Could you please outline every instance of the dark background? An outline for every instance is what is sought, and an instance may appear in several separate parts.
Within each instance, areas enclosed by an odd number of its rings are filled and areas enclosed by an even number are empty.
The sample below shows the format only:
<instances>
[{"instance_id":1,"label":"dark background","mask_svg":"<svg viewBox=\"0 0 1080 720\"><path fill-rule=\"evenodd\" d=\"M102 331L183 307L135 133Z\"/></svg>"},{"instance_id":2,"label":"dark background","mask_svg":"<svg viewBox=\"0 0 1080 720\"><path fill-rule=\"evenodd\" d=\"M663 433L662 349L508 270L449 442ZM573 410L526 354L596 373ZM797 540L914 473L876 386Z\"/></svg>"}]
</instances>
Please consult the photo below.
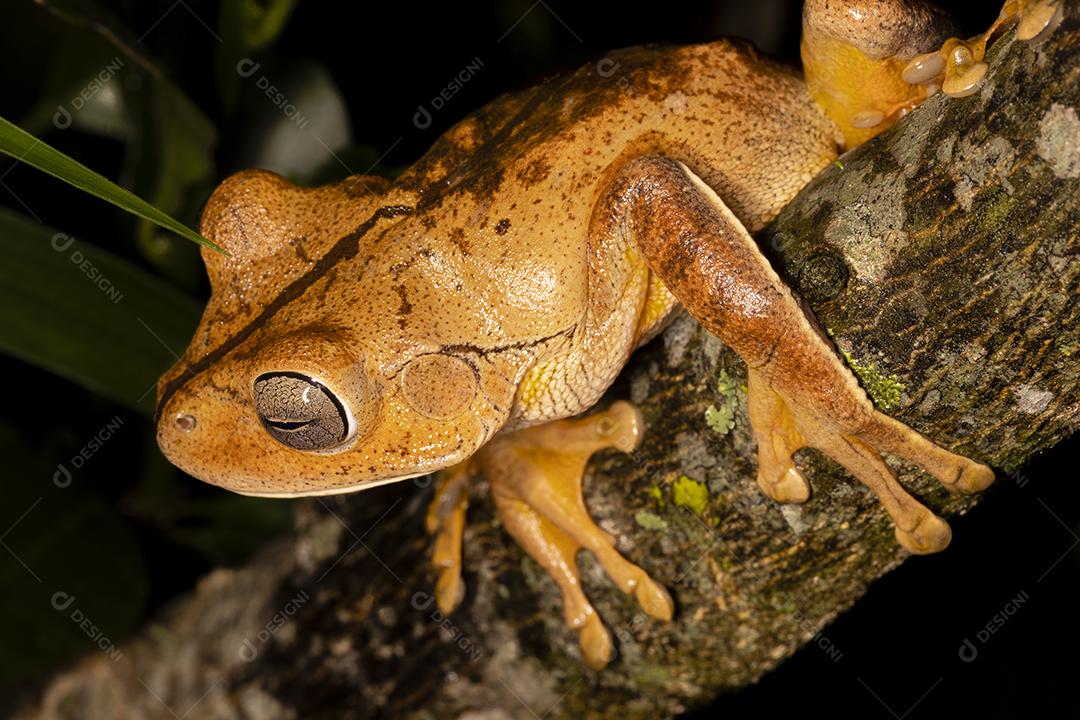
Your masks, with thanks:
<instances>
[{"instance_id":1,"label":"dark background","mask_svg":"<svg viewBox=\"0 0 1080 720\"><path fill-rule=\"evenodd\" d=\"M752 38L763 51L797 62L799 1L668 3L638 8L611 2L586 3L513 1L419 5L400 2L358 7L343 3L300 2L277 40L250 55L261 64L257 75L228 91L229 72L227 17L214 2L197 2L32 3L10 1L0 33L0 113L103 174L149 196L170 197L170 211L191 226L212 185L235 168L269 164L299 181L314 182L366 171L393 173L419 156L443 130L493 97L614 48L641 43L691 43L727 34ZM1074 607L1080 563L1074 438L1012 477L1003 477L975 512L954 521L954 544L942 555L913 559L871 587L866 597L824 631L823 648L811 644L756 686L720 700L696 717L748 717L786 712L814 717L933 718L961 713L995 718L1049 712L1076 715L1073 650L1080 638ZM17 697L95 646L52 608L23 563L70 590L111 640L121 642L213 566L240 564L256 548L290 527L291 502L240 498L195 481L172 469L158 454L148 417L21 360L1 355L0 452L6 467L0 513L0 715ZM145 229L116 209L9 159L0 159L0 204L125 257L198 299L208 291L192 244ZM203 145L209 164L169 195L161 193L162 182L177 173L161 146L182 145L184 129L169 129L175 110L148 100L146 69L125 55L124 109L61 131L48 122L53 109L119 51L101 38L107 34L127 41L199 108L217 134ZM262 75L273 78L333 153L309 143L290 158L286 118L253 84ZM124 423L62 493L52 483L53 473L114 417ZM421 130L412 121L419 104L428 106L455 73L478 58L482 66ZM977 636L1012 599L1027 598L984 643ZM960 20L972 33L990 20L997 8L987 7ZM965 663L958 653L966 638L976 645L977 658Z\"/></svg>"}]
</instances>

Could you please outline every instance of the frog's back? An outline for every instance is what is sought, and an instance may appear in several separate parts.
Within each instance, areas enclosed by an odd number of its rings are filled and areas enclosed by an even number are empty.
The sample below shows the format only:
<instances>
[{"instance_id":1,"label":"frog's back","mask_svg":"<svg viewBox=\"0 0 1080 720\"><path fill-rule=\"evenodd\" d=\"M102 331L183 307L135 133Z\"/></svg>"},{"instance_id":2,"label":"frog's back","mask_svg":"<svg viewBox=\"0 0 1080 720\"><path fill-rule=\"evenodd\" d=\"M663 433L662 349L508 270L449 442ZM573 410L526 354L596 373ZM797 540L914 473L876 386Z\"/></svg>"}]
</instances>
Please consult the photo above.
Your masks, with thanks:
<instances>
[{"instance_id":1,"label":"frog's back","mask_svg":"<svg viewBox=\"0 0 1080 720\"><path fill-rule=\"evenodd\" d=\"M714 188L751 230L762 228L809 179L837 156L837 131L810 97L796 71L760 56L746 43L723 40L711 43L677 48L642 47L613 52L569 74L494 101L450 130L402 181L419 189L430 204L451 193L460 204L462 192L514 223L510 208L495 208L500 199L511 200L523 226L545 227L545 209L559 216L561 227L588 222L593 200L624 159L648 153L662 153L682 161ZM513 193L499 192L508 182L515 188ZM536 206L530 216L521 215L527 206Z\"/></svg>"}]
</instances>

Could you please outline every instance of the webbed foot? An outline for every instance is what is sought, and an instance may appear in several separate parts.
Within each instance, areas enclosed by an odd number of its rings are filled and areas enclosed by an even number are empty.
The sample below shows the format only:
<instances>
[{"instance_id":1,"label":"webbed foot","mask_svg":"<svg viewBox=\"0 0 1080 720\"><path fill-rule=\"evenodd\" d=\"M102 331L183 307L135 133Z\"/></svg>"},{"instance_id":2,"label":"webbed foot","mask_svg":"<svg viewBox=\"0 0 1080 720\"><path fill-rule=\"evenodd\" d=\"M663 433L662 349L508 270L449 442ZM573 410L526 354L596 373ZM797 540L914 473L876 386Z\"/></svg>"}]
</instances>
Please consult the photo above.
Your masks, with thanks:
<instances>
[{"instance_id":1,"label":"webbed foot","mask_svg":"<svg viewBox=\"0 0 1080 720\"><path fill-rule=\"evenodd\" d=\"M613 658L614 647L611 635L581 588L575 557L581 547L590 550L619 589L628 594L633 593L642 609L653 617L669 621L675 608L666 588L651 579L646 571L625 559L614 547L615 540L592 521L582 499L582 478L589 456L602 449L615 448L628 453L638 446L643 428L639 411L621 400L606 410L584 418L558 421L496 437L480 452L478 462L491 485L495 506L507 530L556 582L562 592L566 627L578 631L580 647L587 663L596 670L604 667Z\"/></svg>"},{"instance_id":2,"label":"webbed foot","mask_svg":"<svg viewBox=\"0 0 1080 720\"><path fill-rule=\"evenodd\" d=\"M877 0L872 3L833 2L829 0L805 0L801 52L808 91L841 130L846 148L854 147L878 134L939 90L955 98L970 95L978 89L988 70L985 58L988 42L1001 30L1016 22L1018 38L1024 41L1038 40L1052 32L1063 18L1062 0L1007 0L994 23L985 32L966 40L948 36L956 31L947 17L923 0Z\"/></svg>"},{"instance_id":3,"label":"webbed foot","mask_svg":"<svg viewBox=\"0 0 1080 720\"><path fill-rule=\"evenodd\" d=\"M988 467L943 449L907 426L871 408L856 386L841 384L833 390L834 395L851 395L837 400L833 408L802 404L777 391L758 370L750 369L748 385L751 423L758 440L759 464L758 483L770 497L781 502L801 502L809 498L809 486L795 467L793 453L803 447L815 447L835 459L876 495L896 526L895 535L900 544L913 553L924 554L943 550L952 538L949 525L905 491L881 456L883 451L902 457L928 470L951 492L976 493L993 483L993 473Z\"/></svg>"}]
</instances>

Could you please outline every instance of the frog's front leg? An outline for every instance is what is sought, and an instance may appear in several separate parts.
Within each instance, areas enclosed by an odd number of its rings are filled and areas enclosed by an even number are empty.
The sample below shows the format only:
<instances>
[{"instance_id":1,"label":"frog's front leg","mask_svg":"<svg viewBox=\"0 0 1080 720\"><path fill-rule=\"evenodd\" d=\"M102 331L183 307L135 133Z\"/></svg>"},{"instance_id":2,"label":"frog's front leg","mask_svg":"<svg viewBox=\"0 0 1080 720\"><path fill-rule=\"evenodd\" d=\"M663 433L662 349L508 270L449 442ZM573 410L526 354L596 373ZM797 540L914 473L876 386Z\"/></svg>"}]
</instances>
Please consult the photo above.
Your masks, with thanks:
<instances>
[{"instance_id":1,"label":"frog's front leg","mask_svg":"<svg viewBox=\"0 0 1080 720\"><path fill-rule=\"evenodd\" d=\"M476 471L475 464L471 459L435 474L435 495L428 509L426 520L426 531L435 535L431 563L439 576L434 590L438 608L445 613L450 613L459 605L465 594L465 587L461 574L462 545L468 498L468 483Z\"/></svg>"},{"instance_id":2,"label":"frog's front leg","mask_svg":"<svg viewBox=\"0 0 1080 720\"><path fill-rule=\"evenodd\" d=\"M1016 23L1018 40L1032 41L1043 37L1054 30L1063 17L1063 7L1060 0L1006 0L997 18L986 31L966 40L950 38L944 42L939 50L915 57L904 67L903 78L912 83L931 83L939 85L944 93L954 97L962 97L975 93L988 69L984 60L989 42L1000 29Z\"/></svg>"},{"instance_id":3,"label":"frog's front leg","mask_svg":"<svg viewBox=\"0 0 1080 720\"><path fill-rule=\"evenodd\" d=\"M584 418L553 422L495 437L478 455L478 462L491 487L497 510L508 532L555 581L562 592L566 627L577 630L583 655L590 666L602 669L613 655L612 638L581 588L575 557L581 547L591 551L620 590L634 594L643 610L651 616L669 621L673 613L673 602L664 587L652 580L643 569L623 558L614 547L614 540L591 520L582 497L582 477L590 455L609 446L629 453L639 445L642 430L640 413L626 402L614 403L609 409Z\"/></svg>"},{"instance_id":4,"label":"frog's front leg","mask_svg":"<svg viewBox=\"0 0 1080 720\"><path fill-rule=\"evenodd\" d=\"M985 32L965 40L950 36L956 31L949 19L926 0L806 0L804 5L801 53L808 90L842 132L846 147L853 147L873 137L940 89L950 96L961 97L976 92L988 68L984 60L988 43L995 34L1015 22L1019 40L1037 40L1053 30L1062 19L1062 0L1006 0L995 22Z\"/></svg>"},{"instance_id":5,"label":"frog's front leg","mask_svg":"<svg viewBox=\"0 0 1080 720\"><path fill-rule=\"evenodd\" d=\"M745 228L713 190L682 164L666 157L651 156L634 159L623 168L602 197L593 231L608 239L618 238L644 255L652 271L709 331L715 333L748 364L750 419L759 444L759 484L771 496L780 501L804 501L810 490L796 469L791 455L801 447L817 448L834 458L875 493L894 521L899 542L914 553L943 550L950 538L948 525L903 490L879 453L894 453L927 469L952 491L979 492L991 483L994 475L986 466L944 450L912 429L876 411L857 382L812 318L767 262Z\"/></svg>"}]
</instances>

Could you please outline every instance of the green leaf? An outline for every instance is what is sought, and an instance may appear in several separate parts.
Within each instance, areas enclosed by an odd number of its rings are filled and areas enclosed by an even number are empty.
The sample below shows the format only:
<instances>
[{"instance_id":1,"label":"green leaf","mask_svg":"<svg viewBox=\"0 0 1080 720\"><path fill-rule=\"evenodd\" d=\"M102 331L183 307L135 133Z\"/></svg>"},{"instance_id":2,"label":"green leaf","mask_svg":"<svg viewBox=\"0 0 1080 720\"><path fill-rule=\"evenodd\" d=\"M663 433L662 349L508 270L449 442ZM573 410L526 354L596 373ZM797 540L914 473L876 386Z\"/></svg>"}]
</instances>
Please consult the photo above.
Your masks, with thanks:
<instances>
[{"instance_id":1,"label":"green leaf","mask_svg":"<svg viewBox=\"0 0 1080 720\"><path fill-rule=\"evenodd\" d=\"M63 376L96 393L148 415L152 413L156 377L174 362L190 340L199 317L201 304L156 277L95 246L76 240L6 209L0 212L0 319L0 350Z\"/></svg>"},{"instance_id":2,"label":"green leaf","mask_svg":"<svg viewBox=\"0 0 1080 720\"><path fill-rule=\"evenodd\" d=\"M0 151L56 177L78 188L105 200L133 214L151 221L188 239L224 253L221 248L138 197L26 132L0 116Z\"/></svg>"},{"instance_id":3,"label":"green leaf","mask_svg":"<svg viewBox=\"0 0 1080 720\"><path fill-rule=\"evenodd\" d=\"M137 93L129 93L135 139L128 147L125 176L132 178L132 187L160 210L174 217L197 220L199 206L212 189L215 172L213 153L218 141L217 129L185 94L169 82L153 80ZM197 288L203 275L203 264L194 246L158 229L154 223L143 220L137 224L136 239L139 249L158 271L185 289Z\"/></svg>"}]
</instances>

